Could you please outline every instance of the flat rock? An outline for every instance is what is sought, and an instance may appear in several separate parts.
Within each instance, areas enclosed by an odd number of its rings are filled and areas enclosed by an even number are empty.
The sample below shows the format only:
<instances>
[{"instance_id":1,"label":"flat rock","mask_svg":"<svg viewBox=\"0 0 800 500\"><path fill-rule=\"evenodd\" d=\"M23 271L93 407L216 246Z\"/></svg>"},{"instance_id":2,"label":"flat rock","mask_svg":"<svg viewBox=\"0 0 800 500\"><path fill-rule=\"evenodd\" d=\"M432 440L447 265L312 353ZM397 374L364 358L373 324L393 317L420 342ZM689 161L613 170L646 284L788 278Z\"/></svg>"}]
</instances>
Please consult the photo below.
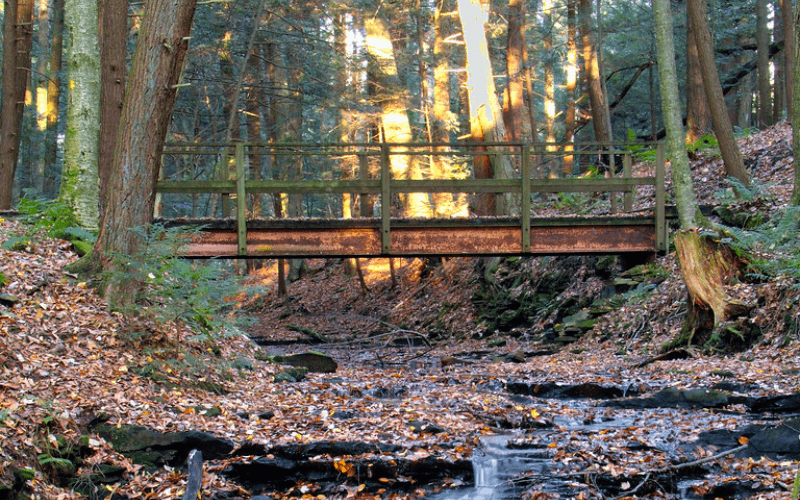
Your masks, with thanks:
<instances>
[{"instance_id":1,"label":"flat rock","mask_svg":"<svg viewBox=\"0 0 800 500\"><path fill-rule=\"evenodd\" d=\"M333 373L338 369L338 365L336 361L329 356L319 352L313 351L309 351L301 353L275 356L273 359L276 363L288 365L296 367L306 368L309 372L324 373Z\"/></svg>"}]
</instances>

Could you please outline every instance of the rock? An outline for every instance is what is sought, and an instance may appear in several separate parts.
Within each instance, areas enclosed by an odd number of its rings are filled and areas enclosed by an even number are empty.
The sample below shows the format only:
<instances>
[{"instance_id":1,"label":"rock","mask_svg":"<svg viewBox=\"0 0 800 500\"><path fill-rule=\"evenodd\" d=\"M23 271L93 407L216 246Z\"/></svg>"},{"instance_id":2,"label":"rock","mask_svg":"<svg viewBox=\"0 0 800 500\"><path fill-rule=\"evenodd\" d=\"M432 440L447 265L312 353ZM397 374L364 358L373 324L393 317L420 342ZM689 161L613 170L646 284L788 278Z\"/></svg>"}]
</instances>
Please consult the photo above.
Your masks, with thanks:
<instances>
[{"instance_id":1,"label":"rock","mask_svg":"<svg viewBox=\"0 0 800 500\"><path fill-rule=\"evenodd\" d=\"M781 425L763 430L750 438L749 445L762 454L775 454L787 458L796 459L800 457L800 418L796 418L785 421Z\"/></svg>"},{"instance_id":2,"label":"rock","mask_svg":"<svg viewBox=\"0 0 800 500\"><path fill-rule=\"evenodd\" d=\"M792 413L800 411L800 394L794 394L790 395L784 395L756 398L749 406L750 411L758 413L766 412L779 413Z\"/></svg>"},{"instance_id":3,"label":"rock","mask_svg":"<svg viewBox=\"0 0 800 500\"><path fill-rule=\"evenodd\" d=\"M545 399L551 398L556 399L564 399L568 398L573 399L585 398L598 399L611 399L623 397L627 395L638 394L638 389L634 388L623 388L616 386L606 386L594 383L586 383L571 385L563 385L551 383L508 382L506 385L506 390L513 394L527 395Z\"/></svg>"},{"instance_id":4,"label":"rock","mask_svg":"<svg viewBox=\"0 0 800 500\"><path fill-rule=\"evenodd\" d=\"M446 431L444 428L435 424L428 423L421 421L413 420L407 423L409 426L415 433L438 434Z\"/></svg>"},{"instance_id":5,"label":"rock","mask_svg":"<svg viewBox=\"0 0 800 500\"><path fill-rule=\"evenodd\" d=\"M332 373L337 370L338 364L329 356L319 352L312 351L289 355L280 355L273 358L276 363L298 367L306 368L309 372L324 373Z\"/></svg>"},{"instance_id":6,"label":"rock","mask_svg":"<svg viewBox=\"0 0 800 500\"><path fill-rule=\"evenodd\" d=\"M293 383L302 381L309 370L303 367L292 367L283 370L275 376L275 382L282 382Z\"/></svg>"},{"instance_id":7,"label":"rock","mask_svg":"<svg viewBox=\"0 0 800 500\"><path fill-rule=\"evenodd\" d=\"M721 408L733 404L745 402L748 398L731 396L721 391L704 389L682 390L674 388L667 388L648 398L631 399L607 402L605 406L611 406L630 409L635 408Z\"/></svg>"},{"instance_id":8,"label":"rock","mask_svg":"<svg viewBox=\"0 0 800 500\"><path fill-rule=\"evenodd\" d=\"M183 466L191 449L197 449L209 460L214 460L226 457L234 448L233 443L227 440L218 438L208 433L197 431L186 431L170 433L163 433L140 426L101 424L95 430L98 434L109 442L115 450L130 458L135 463L153 468L165 465L176 466Z\"/></svg>"},{"instance_id":9,"label":"rock","mask_svg":"<svg viewBox=\"0 0 800 500\"><path fill-rule=\"evenodd\" d=\"M0 305L7 307L13 307L20 299L16 296L11 294L5 293L0 293Z\"/></svg>"}]
</instances>

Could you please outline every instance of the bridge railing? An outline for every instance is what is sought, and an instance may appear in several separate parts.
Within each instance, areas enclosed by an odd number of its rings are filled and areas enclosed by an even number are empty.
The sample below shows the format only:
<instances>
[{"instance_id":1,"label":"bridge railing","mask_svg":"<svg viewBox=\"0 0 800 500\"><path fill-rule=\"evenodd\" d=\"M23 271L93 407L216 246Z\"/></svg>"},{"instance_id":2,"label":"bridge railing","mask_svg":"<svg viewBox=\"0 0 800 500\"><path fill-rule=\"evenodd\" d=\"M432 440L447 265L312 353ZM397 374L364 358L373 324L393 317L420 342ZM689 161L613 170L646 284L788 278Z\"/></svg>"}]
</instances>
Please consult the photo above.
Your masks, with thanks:
<instances>
[{"instance_id":1,"label":"bridge railing","mask_svg":"<svg viewBox=\"0 0 800 500\"><path fill-rule=\"evenodd\" d=\"M168 144L163 152L162 176L157 189L160 196L172 194L191 196L192 204L172 212L179 217L235 217L241 255L246 254L247 220L264 216L254 209L260 194L273 194L275 207L280 207L280 195L318 195L337 196L341 207L341 196L347 194L360 197L362 216L379 216L382 250L388 254L392 227L392 196L413 193L491 194L519 196L519 221L523 252L530 248L530 237L532 198L540 193L608 193L611 213L619 212L618 195L622 198L622 212L631 212L637 187L653 186L655 201L652 212L656 232L656 250L666 251L665 188L665 157L662 143L577 143L573 144L523 143L434 143L395 144L385 143L343 144L251 144L238 142L226 144ZM496 166L504 160L509 162L510 178L474 179L467 168L462 168L462 178L393 178L392 159L397 156L433 158L441 155L468 167L474 161L481 158ZM654 168L646 174L632 172L634 150L655 149ZM315 179L308 178L308 170L292 162L317 159ZM606 171L605 175L586 175L587 165ZM290 167L302 180L284 180ZM329 203L327 212L329 217L341 217ZM202 201L212 212L198 213L198 206ZM379 202L379 213L370 210L370 200ZM251 197L251 209L248 214L247 199ZM341 172L349 169L350 173L344 179ZM271 173L271 178L265 178L264 171Z\"/></svg>"}]
</instances>

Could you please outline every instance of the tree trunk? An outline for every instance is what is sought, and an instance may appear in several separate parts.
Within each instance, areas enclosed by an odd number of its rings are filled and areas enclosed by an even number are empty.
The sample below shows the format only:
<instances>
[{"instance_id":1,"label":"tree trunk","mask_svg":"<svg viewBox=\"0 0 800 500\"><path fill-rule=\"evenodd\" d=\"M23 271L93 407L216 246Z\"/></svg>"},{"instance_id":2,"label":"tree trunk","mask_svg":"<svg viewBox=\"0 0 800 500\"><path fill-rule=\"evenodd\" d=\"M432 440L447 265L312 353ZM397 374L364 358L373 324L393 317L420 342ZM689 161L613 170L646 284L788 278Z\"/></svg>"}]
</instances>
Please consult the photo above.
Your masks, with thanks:
<instances>
[{"instance_id":1,"label":"tree trunk","mask_svg":"<svg viewBox=\"0 0 800 500\"><path fill-rule=\"evenodd\" d=\"M10 209L12 203L13 185L19 154L25 94L30 76L31 62L30 56L32 41L33 0L6 0L4 10L4 20L2 88L2 103L0 110L0 209Z\"/></svg>"},{"instance_id":2,"label":"tree trunk","mask_svg":"<svg viewBox=\"0 0 800 500\"><path fill-rule=\"evenodd\" d=\"M523 141L523 129L524 105L523 97L524 61L523 52L524 48L525 4L524 0L509 0L508 30L507 45L507 78L508 82L505 91L505 98L503 104L503 116L508 129L509 139L513 141Z\"/></svg>"},{"instance_id":3,"label":"tree trunk","mask_svg":"<svg viewBox=\"0 0 800 500\"><path fill-rule=\"evenodd\" d=\"M98 20L99 24L98 35L100 46L100 122L98 155L99 199L101 216L105 209L108 196L108 185L124 98L127 69L126 61L127 49L128 18L127 14L128 4L127 0L98 0Z\"/></svg>"},{"instance_id":4,"label":"tree trunk","mask_svg":"<svg viewBox=\"0 0 800 500\"><path fill-rule=\"evenodd\" d=\"M607 98L604 92L599 59L598 48L592 36L592 15L593 5L591 0L579 0L579 15L582 34L582 43L584 62L584 71L589 95L595 140L601 142L609 142L613 140L608 102Z\"/></svg>"},{"instance_id":5,"label":"tree trunk","mask_svg":"<svg viewBox=\"0 0 800 500\"><path fill-rule=\"evenodd\" d=\"M565 128L563 140L565 144L565 152L572 151L575 138L576 120L576 95L578 68L577 25L576 14L576 6L577 0L567 0L567 63L565 67L566 79L566 91L567 107L565 119ZM564 157L562 166L564 175L569 176L573 174L574 162L574 156L567 153Z\"/></svg>"},{"instance_id":6,"label":"tree trunk","mask_svg":"<svg viewBox=\"0 0 800 500\"><path fill-rule=\"evenodd\" d=\"M793 128L793 154L794 158L798 158L800 151L800 92L792 92L792 104L791 120ZM793 35L791 47L786 48L794 53L793 81L800 81L800 29L795 28ZM794 161L794 183L791 201L792 205L800 205L800 161ZM799 2L794 12L794 24L797 27L800 22L800 4Z\"/></svg>"},{"instance_id":7,"label":"tree trunk","mask_svg":"<svg viewBox=\"0 0 800 500\"><path fill-rule=\"evenodd\" d=\"M787 116L791 117L793 105L794 87L794 82L798 79L795 70L796 59L798 56L798 50L792 41L796 41L797 32L799 28L792 7L792 0L780 0L783 31L783 38L785 42L783 51L784 57L784 72L785 78L784 83L785 99L787 110Z\"/></svg>"},{"instance_id":8,"label":"tree trunk","mask_svg":"<svg viewBox=\"0 0 800 500\"><path fill-rule=\"evenodd\" d=\"M681 108L679 95L673 34L672 18L669 0L653 0L654 17L662 113L666 128L668 152L671 166L675 196L681 227L685 229L709 226L708 222L700 212L694 188L689 161L685 144L684 133L681 117Z\"/></svg>"},{"instance_id":9,"label":"tree trunk","mask_svg":"<svg viewBox=\"0 0 800 500\"><path fill-rule=\"evenodd\" d=\"M494 142L504 140L506 132L501 109L495 88L484 25L486 17L478 0L458 0L458 8L465 42L467 65L467 80L470 120L470 128L473 142ZM479 155L474 158L474 178L511 178L512 169L507 156ZM518 207L517 201L509 193L501 198L501 203L497 204L494 196L490 195L476 196L475 212L484 215L507 214L514 213Z\"/></svg>"},{"instance_id":10,"label":"tree trunk","mask_svg":"<svg viewBox=\"0 0 800 500\"><path fill-rule=\"evenodd\" d=\"M36 113L36 132L35 139L37 143L35 147L35 157L32 161L32 169L35 177L34 188L39 195L43 194L45 167L44 159L45 153L45 139L47 127L47 109L48 99L47 92L48 88L47 73L48 58L47 54L50 41L50 2L46 0L39 0L37 30L38 28L37 41L39 50L34 78L35 82L33 95Z\"/></svg>"},{"instance_id":11,"label":"tree trunk","mask_svg":"<svg viewBox=\"0 0 800 500\"><path fill-rule=\"evenodd\" d=\"M712 118L714 131L717 138L727 175L736 178L745 186L749 186L750 180L743 163L742 157L735 139L725 103L714 58L713 43L706 17L706 0L688 0L687 5L695 31L695 39L697 46L704 87Z\"/></svg>"},{"instance_id":12,"label":"tree trunk","mask_svg":"<svg viewBox=\"0 0 800 500\"><path fill-rule=\"evenodd\" d=\"M687 9L686 26L686 64L687 68L686 101L687 142L694 143L711 131L711 117L703 86L703 80L699 62L695 33L695 28Z\"/></svg>"},{"instance_id":13,"label":"tree trunk","mask_svg":"<svg viewBox=\"0 0 800 500\"><path fill-rule=\"evenodd\" d=\"M757 0L757 26L756 30L757 40L758 80L758 94L759 98L758 115L759 126L762 130L768 127L772 124L772 96L769 54L770 37L770 33L767 27L768 17L768 0Z\"/></svg>"},{"instance_id":14,"label":"tree trunk","mask_svg":"<svg viewBox=\"0 0 800 500\"><path fill-rule=\"evenodd\" d=\"M98 43L98 13L96 0L67 0L65 8L65 22L68 33L68 73L69 85L67 101L67 128L64 145L64 163L60 193L60 197L73 209L78 223L82 226L93 230L99 228L98 144L100 121L100 53Z\"/></svg>"},{"instance_id":15,"label":"tree trunk","mask_svg":"<svg viewBox=\"0 0 800 500\"><path fill-rule=\"evenodd\" d=\"M63 61L64 0L53 0L53 14L52 33L48 79L47 104L47 126L45 142L43 193L46 197L53 197L56 193L57 182L59 178L56 166L58 147L58 128L59 106L61 87L61 72Z\"/></svg>"},{"instance_id":16,"label":"tree trunk","mask_svg":"<svg viewBox=\"0 0 800 500\"><path fill-rule=\"evenodd\" d=\"M687 325L691 333L688 342L691 343L691 336L698 330L709 331L737 317L748 313L751 307L729 296L724 287L733 280L740 278L745 262L726 244L720 242L717 234L683 230L676 234L675 243L685 281L689 294L690 314L687 318Z\"/></svg>"},{"instance_id":17,"label":"tree trunk","mask_svg":"<svg viewBox=\"0 0 800 500\"><path fill-rule=\"evenodd\" d=\"M188 48L190 30L197 0L148 0L145 5L127 88L120 124L120 131L109 181L108 202L93 256L104 268L116 271L116 277L108 283L106 298L113 306L133 303L138 284L124 279L125 265L113 256L136 254L143 241L130 229L144 227L152 221L160 159L169 125L185 56Z\"/></svg>"},{"instance_id":18,"label":"tree trunk","mask_svg":"<svg viewBox=\"0 0 800 500\"><path fill-rule=\"evenodd\" d=\"M413 139L408 113L408 103L399 76L395 59L394 48L385 19L379 14L365 16L364 21L366 32L366 49L373 59L375 67L372 73L378 80L378 87L382 89L377 98L382 111L381 116L384 141L391 143L412 143ZM421 179L417 158L413 156L395 154L390 157L392 179ZM430 215L430 209L426 193L411 193L401 198L404 214L408 217L424 217ZM389 199L381 202L388 203Z\"/></svg>"}]
</instances>

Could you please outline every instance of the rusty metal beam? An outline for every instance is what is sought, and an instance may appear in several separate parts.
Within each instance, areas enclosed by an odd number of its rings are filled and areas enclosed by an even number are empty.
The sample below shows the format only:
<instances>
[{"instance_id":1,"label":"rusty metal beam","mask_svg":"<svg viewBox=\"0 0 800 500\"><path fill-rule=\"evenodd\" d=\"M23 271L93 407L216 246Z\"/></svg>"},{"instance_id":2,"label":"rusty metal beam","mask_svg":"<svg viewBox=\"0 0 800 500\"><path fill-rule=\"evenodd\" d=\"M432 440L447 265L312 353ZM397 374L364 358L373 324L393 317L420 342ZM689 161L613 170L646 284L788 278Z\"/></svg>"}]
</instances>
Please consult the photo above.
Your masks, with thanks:
<instances>
[{"instance_id":1,"label":"rusty metal beam","mask_svg":"<svg viewBox=\"0 0 800 500\"><path fill-rule=\"evenodd\" d=\"M380 226L374 221L366 220L338 221L297 221L274 224L251 223L247 229L246 256L239 251L236 228L230 224L220 224L216 227L207 227L183 249L183 256L228 258L245 257L275 258L282 257L342 257L532 255L648 253L656 252L656 231L652 218L606 218L604 226L600 221L589 219L540 219L531 222L530 237L530 251L523 251L522 232L518 221L490 218L485 220L443 221L418 221L392 225L388 253L383 250Z\"/></svg>"}]
</instances>

